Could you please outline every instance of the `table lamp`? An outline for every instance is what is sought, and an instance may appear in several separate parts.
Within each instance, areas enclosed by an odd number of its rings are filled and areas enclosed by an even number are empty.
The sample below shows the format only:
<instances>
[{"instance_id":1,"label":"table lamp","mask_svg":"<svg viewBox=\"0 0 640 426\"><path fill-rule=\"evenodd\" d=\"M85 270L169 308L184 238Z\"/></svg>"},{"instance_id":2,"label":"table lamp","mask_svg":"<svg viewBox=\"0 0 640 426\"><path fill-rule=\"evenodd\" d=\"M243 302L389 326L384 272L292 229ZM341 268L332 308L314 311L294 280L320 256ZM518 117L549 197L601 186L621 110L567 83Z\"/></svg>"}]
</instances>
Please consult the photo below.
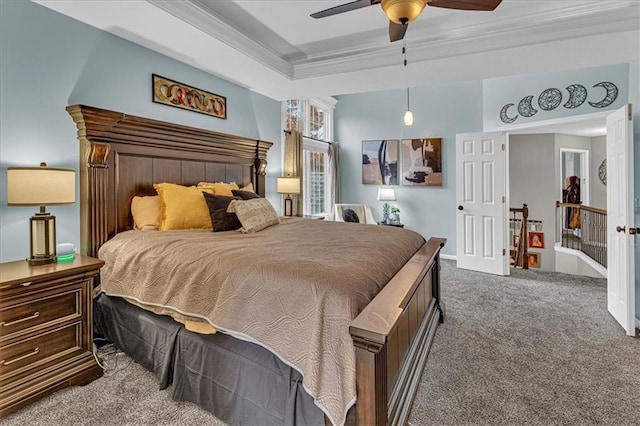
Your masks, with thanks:
<instances>
[{"instance_id":1,"label":"table lamp","mask_svg":"<svg viewBox=\"0 0 640 426\"><path fill-rule=\"evenodd\" d=\"M289 196L292 194L300 194L300 177L277 177L277 192L281 194L286 194L285 200L284 213L285 216L292 216L293 214L292 198Z\"/></svg>"},{"instance_id":2,"label":"table lamp","mask_svg":"<svg viewBox=\"0 0 640 426\"><path fill-rule=\"evenodd\" d=\"M9 206L40 206L40 211L30 218L30 256L28 260L30 265L38 265L56 262L56 234L55 217L45 210L46 205L70 204L75 202L75 170L71 169L46 167L46 163L41 163L39 167L9 167L7 171L7 201Z\"/></svg>"},{"instance_id":3,"label":"table lamp","mask_svg":"<svg viewBox=\"0 0 640 426\"><path fill-rule=\"evenodd\" d=\"M377 200L386 202L383 205L383 216L382 223L388 223L389 215L389 204L385 201L395 201L396 199L394 188L388 187L378 188Z\"/></svg>"}]
</instances>

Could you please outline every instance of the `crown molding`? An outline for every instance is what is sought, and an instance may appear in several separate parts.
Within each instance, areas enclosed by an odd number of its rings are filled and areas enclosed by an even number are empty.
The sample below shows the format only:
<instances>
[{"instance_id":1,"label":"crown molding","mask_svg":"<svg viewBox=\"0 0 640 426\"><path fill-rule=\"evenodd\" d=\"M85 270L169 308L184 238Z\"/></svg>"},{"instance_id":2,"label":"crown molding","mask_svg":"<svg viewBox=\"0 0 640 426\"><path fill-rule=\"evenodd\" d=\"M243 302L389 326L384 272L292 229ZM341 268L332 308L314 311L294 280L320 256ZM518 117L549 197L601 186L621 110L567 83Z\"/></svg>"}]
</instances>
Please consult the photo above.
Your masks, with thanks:
<instances>
[{"instance_id":1,"label":"crown molding","mask_svg":"<svg viewBox=\"0 0 640 426\"><path fill-rule=\"evenodd\" d=\"M625 7L625 13L620 13L621 7L610 7L606 10L593 7L568 7L560 13L540 13L481 24L465 26L430 34L407 45L410 63L415 63L501 49L522 47L526 45L546 43L571 38L578 38L604 34L640 30L640 4L633 7ZM381 49L373 40L370 45L360 46L307 56L306 60L296 62L294 80L382 67L396 66L402 63L399 46L391 44Z\"/></svg>"},{"instance_id":2,"label":"crown molding","mask_svg":"<svg viewBox=\"0 0 640 426\"><path fill-rule=\"evenodd\" d=\"M145 0L149 3L211 36L248 56L286 77L292 79L294 74L294 65L285 60L269 47L246 36L231 25L223 18L210 9L206 9L196 3L187 1Z\"/></svg>"}]
</instances>

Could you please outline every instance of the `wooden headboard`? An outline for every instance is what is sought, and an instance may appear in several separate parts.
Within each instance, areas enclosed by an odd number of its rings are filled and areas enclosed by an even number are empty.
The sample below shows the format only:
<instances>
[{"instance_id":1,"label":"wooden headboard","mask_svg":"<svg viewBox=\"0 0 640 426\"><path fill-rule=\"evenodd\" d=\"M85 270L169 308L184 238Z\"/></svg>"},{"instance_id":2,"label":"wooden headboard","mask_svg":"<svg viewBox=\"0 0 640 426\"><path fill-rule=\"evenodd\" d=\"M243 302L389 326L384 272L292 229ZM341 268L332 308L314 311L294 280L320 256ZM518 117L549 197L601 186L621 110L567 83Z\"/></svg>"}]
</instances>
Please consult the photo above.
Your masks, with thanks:
<instances>
[{"instance_id":1,"label":"wooden headboard","mask_svg":"<svg viewBox=\"0 0 640 426\"><path fill-rule=\"evenodd\" d=\"M76 124L80 148L81 249L81 253L96 257L101 245L119 232L132 229L133 225L130 210L131 199L136 195L154 195L153 183L170 182L185 185L194 185L201 181L220 182L235 182L242 185L252 182L257 193L265 196L265 180L266 154L272 143L185 126L82 105L73 105L66 108Z\"/></svg>"}]
</instances>

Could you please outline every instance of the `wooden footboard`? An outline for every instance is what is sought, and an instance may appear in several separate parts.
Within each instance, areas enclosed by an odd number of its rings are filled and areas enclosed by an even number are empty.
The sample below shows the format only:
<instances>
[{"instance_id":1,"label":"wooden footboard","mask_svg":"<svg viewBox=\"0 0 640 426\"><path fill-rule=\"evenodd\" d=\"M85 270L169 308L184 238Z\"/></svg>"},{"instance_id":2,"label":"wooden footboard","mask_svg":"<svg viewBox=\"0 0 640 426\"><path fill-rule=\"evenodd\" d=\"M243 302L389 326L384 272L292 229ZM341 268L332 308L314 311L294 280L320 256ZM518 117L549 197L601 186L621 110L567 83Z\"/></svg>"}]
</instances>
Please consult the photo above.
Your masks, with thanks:
<instances>
[{"instance_id":1,"label":"wooden footboard","mask_svg":"<svg viewBox=\"0 0 640 426\"><path fill-rule=\"evenodd\" d=\"M447 239L431 237L351 324L350 331L356 348L357 376L357 424L365 425L403 424L407 422L410 410L438 323L444 320L444 311L440 296L440 251Z\"/></svg>"}]
</instances>

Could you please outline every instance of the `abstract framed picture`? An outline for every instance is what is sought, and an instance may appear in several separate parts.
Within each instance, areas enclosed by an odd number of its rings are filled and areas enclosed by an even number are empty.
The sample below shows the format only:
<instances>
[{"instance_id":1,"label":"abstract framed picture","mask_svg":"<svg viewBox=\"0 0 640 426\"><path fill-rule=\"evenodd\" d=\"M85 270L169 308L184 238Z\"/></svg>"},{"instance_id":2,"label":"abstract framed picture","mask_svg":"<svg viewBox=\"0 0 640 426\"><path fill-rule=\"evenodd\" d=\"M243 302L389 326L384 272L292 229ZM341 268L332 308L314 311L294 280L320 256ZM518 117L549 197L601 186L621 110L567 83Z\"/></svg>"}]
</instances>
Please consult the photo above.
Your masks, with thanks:
<instances>
[{"instance_id":1,"label":"abstract framed picture","mask_svg":"<svg viewBox=\"0 0 640 426\"><path fill-rule=\"evenodd\" d=\"M543 248L545 247L544 240L544 234L545 233L541 232L530 231L528 234L528 246L532 248Z\"/></svg>"},{"instance_id":2,"label":"abstract framed picture","mask_svg":"<svg viewBox=\"0 0 640 426\"><path fill-rule=\"evenodd\" d=\"M226 104L226 97L211 93L182 83L176 82L152 73L152 84L153 102L193 111L223 119L227 119Z\"/></svg>"},{"instance_id":3,"label":"abstract framed picture","mask_svg":"<svg viewBox=\"0 0 640 426\"><path fill-rule=\"evenodd\" d=\"M424 138L422 139L406 139L402 140L402 153L403 161L401 179L402 185L413 186L442 186L442 138Z\"/></svg>"},{"instance_id":4,"label":"abstract framed picture","mask_svg":"<svg viewBox=\"0 0 640 426\"><path fill-rule=\"evenodd\" d=\"M535 252L528 252L527 254L527 258L528 266L534 268L540 268L541 257L541 253Z\"/></svg>"},{"instance_id":5,"label":"abstract framed picture","mask_svg":"<svg viewBox=\"0 0 640 426\"><path fill-rule=\"evenodd\" d=\"M398 176L399 140L367 140L362 142L362 183L376 185L398 185Z\"/></svg>"}]
</instances>

